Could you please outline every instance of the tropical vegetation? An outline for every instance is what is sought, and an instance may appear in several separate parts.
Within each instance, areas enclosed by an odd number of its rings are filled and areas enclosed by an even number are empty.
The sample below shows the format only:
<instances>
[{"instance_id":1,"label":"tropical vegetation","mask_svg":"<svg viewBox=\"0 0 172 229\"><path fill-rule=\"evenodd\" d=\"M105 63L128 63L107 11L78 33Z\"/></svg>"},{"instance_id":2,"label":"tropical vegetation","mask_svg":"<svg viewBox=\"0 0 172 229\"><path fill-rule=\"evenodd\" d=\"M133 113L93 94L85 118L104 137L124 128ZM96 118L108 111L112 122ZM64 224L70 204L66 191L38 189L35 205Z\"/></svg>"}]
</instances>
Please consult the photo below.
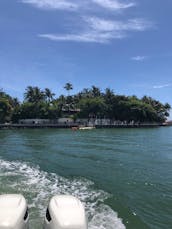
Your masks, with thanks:
<instances>
[{"instance_id":1,"label":"tropical vegetation","mask_svg":"<svg viewBox=\"0 0 172 229\"><path fill-rule=\"evenodd\" d=\"M21 119L34 119L38 118L43 119L52 119L54 120L61 117L70 117L74 119L88 119L92 118L125 121L126 123L133 122L145 123L146 122L156 122L161 123L165 121L169 115L171 107L168 103L163 104L159 101L147 96L140 98L132 96L119 95L109 88L107 88L102 92L98 87L94 86L90 88L85 88L81 91L73 95L70 95L70 91L74 88L71 83L67 83L64 87L67 91L67 95L61 95L55 98L55 95L48 87L43 90L38 87L28 86L25 90L24 95L24 99L21 103L17 98L12 97L1 89L0 92L0 123L4 123L8 122L17 123Z\"/></svg>"}]
</instances>

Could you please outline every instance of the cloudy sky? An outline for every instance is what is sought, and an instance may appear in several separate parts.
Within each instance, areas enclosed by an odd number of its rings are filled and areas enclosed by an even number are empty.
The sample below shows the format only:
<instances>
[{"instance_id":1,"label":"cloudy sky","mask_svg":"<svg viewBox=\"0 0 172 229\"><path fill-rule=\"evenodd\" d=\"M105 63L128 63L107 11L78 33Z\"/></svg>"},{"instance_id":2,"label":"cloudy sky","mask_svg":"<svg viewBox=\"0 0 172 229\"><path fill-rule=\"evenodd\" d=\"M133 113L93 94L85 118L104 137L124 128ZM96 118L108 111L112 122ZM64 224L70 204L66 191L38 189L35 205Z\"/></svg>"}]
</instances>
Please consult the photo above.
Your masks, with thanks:
<instances>
[{"instance_id":1,"label":"cloudy sky","mask_svg":"<svg viewBox=\"0 0 172 229\"><path fill-rule=\"evenodd\" d=\"M48 87L54 91L57 95L64 93L63 85L67 82L71 82L74 87L73 93L78 91L85 87L89 87L95 85L103 89L110 86L116 93L130 95L134 94L140 97L144 95L151 96L164 102L169 102L172 106L172 28L171 24L172 18L172 4L171 0L141 0L28 0L0 0L0 87L12 95L22 99L24 90L28 85L39 86L42 88Z\"/></svg>"}]
</instances>

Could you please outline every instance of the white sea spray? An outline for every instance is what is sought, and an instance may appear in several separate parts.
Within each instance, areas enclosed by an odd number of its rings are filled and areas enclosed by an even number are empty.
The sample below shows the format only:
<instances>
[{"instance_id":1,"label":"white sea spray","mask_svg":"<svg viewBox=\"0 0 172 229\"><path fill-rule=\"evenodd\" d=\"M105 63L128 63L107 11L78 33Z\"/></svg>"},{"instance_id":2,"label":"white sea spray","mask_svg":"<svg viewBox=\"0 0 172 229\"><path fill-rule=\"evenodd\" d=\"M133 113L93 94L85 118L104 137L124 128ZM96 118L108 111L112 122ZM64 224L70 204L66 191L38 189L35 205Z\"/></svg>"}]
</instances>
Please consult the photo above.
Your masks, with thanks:
<instances>
[{"instance_id":1,"label":"white sea spray","mask_svg":"<svg viewBox=\"0 0 172 229\"><path fill-rule=\"evenodd\" d=\"M21 193L27 198L30 210L31 228L36 229L41 228L41 223L45 214L46 207L50 198L54 195L59 194L70 194L77 197L82 201L85 206L86 212L88 219L88 223L89 229L126 229L122 221L114 211L107 205L103 202L111 195L101 190L97 190L93 188L93 182L83 178L71 179L60 176L54 173L49 173L40 170L39 166L35 167L27 163L20 162L8 161L0 159L0 185L1 183L0 193L4 192L13 193Z\"/></svg>"}]
</instances>

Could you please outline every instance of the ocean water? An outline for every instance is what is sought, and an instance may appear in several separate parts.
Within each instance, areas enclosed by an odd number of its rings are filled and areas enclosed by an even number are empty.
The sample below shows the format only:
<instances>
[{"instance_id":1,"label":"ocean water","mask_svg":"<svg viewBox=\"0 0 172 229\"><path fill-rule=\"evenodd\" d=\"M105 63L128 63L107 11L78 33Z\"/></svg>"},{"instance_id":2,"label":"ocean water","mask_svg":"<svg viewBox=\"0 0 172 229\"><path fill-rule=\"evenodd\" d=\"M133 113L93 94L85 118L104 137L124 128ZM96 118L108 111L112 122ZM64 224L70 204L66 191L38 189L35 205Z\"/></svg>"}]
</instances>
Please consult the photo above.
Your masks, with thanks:
<instances>
[{"instance_id":1,"label":"ocean water","mask_svg":"<svg viewBox=\"0 0 172 229\"><path fill-rule=\"evenodd\" d=\"M79 198L85 206L88 222L89 229L172 229L172 127L163 127L161 128L119 129L102 129L77 131L58 129L34 129L12 130L0 130L0 194L9 193L22 193L28 201L30 216L30 229L38 229L42 228L42 224L48 202L51 197L56 194L71 194Z\"/></svg>"}]
</instances>

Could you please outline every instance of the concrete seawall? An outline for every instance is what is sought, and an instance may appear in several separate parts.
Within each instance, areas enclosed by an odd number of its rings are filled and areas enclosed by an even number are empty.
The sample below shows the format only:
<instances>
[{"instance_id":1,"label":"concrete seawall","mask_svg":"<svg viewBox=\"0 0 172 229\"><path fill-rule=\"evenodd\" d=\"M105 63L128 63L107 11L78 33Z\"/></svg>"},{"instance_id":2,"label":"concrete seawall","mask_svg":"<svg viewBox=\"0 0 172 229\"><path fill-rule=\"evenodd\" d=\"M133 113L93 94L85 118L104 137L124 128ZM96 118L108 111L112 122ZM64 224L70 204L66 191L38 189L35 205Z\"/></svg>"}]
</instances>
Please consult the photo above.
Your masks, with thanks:
<instances>
[{"instance_id":1,"label":"concrete seawall","mask_svg":"<svg viewBox=\"0 0 172 229\"><path fill-rule=\"evenodd\" d=\"M31 129L38 128L67 128L78 127L81 125L77 123L69 123L67 124L0 124L0 129L16 129L33 128ZM144 128L149 127L147 128L154 127L167 126L163 124L130 124L118 124L116 125L95 125L96 128Z\"/></svg>"}]
</instances>

